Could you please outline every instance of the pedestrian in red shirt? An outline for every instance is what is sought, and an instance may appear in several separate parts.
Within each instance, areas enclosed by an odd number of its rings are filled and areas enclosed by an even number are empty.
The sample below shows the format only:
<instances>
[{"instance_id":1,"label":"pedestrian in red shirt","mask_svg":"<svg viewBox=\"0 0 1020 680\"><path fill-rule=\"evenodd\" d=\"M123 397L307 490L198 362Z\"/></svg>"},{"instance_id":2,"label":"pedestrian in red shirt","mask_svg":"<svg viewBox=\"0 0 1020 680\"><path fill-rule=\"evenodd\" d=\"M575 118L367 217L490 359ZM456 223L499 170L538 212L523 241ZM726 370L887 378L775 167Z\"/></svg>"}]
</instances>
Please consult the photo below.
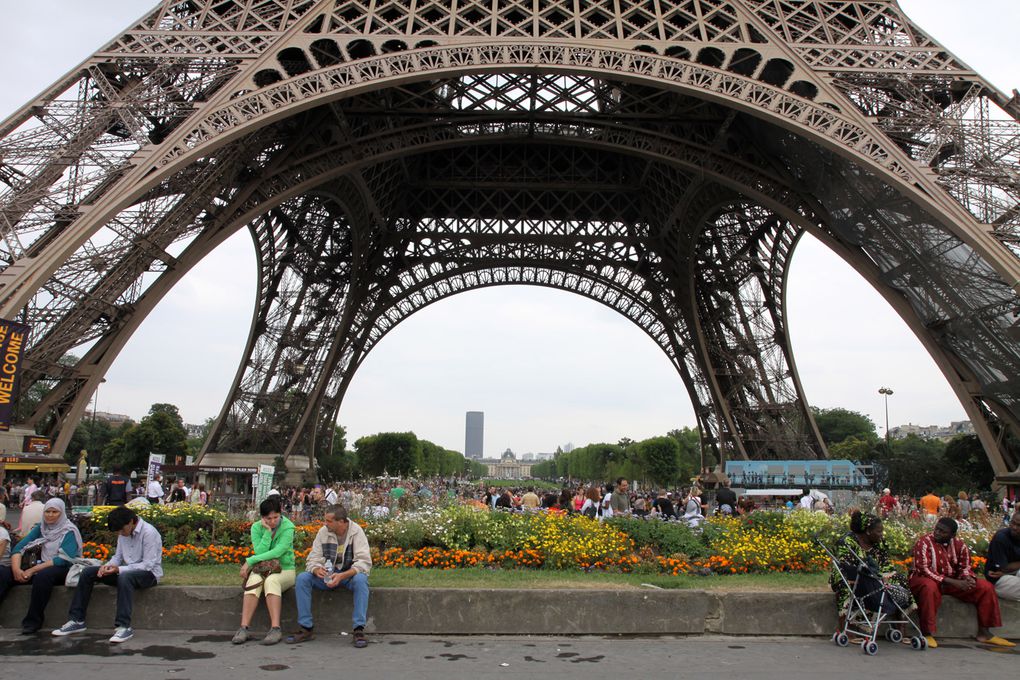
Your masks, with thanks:
<instances>
[{"instance_id":1,"label":"pedestrian in red shirt","mask_svg":"<svg viewBox=\"0 0 1020 680\"><path fill-rule=\"evenodd\" d=\"M886 518L893 514L898 505L896 498L892 495L889 488L883 489L883 494L878 501L878 508L880 517Z\"/></svg>"},{"instance_id":2,"label":"pedestrian in red shirt","mask_svg":"<svg viewBox=\"0 0 1020 680\"><path fill-rule=\"evenodd\" d=\"M1002 626L999 605L994 586L986 580L976 578L972 570L969 550L960 539L955 538L958 526L955 520L945 517L938 520L932 532L921 537L913 547L913 566L909 581L910 588L917 602L921 630L931 648L939 646L933 636L936 631L936 621L943 594L948 594L962 601L975 604L977 608L978 626L977 640L982 643L1005 647L1014 647L1014 643L992 634L989 629Z\"/></svg>"}]
</instances>

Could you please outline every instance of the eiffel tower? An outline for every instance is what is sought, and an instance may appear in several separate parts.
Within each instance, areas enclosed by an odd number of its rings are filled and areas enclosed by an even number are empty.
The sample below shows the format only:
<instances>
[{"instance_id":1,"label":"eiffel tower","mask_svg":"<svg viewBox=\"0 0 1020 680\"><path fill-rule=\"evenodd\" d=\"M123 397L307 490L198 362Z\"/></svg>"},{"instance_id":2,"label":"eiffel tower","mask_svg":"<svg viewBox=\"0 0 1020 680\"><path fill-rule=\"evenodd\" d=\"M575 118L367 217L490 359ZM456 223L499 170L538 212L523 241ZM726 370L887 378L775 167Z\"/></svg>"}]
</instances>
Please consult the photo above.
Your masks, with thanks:
<instances>
[{"instance_id":1,"label":"eiffel tower","mask_svg":"<svg viewBox=\"0 0 1020 680\"><path fill-rule=\"evenodd\" d=\"M1020 459L1009 440L1020 432L1020 162L1020 101L1002 93L910 21L894 0L166 0L0 126L0 316L30 323L33 332L20 390L48 387L41 401L20 400L18 422L50 433L61 453L104 374L138 326L174 284L228 236L247 228L257 249L258 301L237 377L201 452L206 462L231 454L283 455L293 468L324 448L353 375L380 338L416 310L462 291L503 284L532 284L574 292L613 308L639 326L665 352L688 388L705 448L720 458L821 458L827 455L796 371L785 320L785 285L792 252L805 231L824 241L879 291L921 340L961 400L997 473L1016 472ZM62 358L81 346L87 349L73 365Z\"/></svg>"}]
</instances>

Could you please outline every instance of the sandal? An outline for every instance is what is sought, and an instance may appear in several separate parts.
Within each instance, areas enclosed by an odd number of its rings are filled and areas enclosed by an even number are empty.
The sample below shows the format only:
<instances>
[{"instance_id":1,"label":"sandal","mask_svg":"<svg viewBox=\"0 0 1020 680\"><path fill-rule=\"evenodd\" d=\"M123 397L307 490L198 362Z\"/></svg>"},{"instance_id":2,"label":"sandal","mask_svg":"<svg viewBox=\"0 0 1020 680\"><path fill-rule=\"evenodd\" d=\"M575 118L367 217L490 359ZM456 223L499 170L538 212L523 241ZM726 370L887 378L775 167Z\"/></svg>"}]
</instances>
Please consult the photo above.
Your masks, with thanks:
<instances>
[{"instance_id":1,"label":"sandal","mask_svg":"<svg viewBox=\"0 0 1020 680\"><path fill-rule=\"evenodd\" d=\"M998 636L994 636L986 640L978 640L979 644L983 644L996 646L1010 648L1016 646L1016 644L1004 638Z\"/></svg>"}]
</instances>

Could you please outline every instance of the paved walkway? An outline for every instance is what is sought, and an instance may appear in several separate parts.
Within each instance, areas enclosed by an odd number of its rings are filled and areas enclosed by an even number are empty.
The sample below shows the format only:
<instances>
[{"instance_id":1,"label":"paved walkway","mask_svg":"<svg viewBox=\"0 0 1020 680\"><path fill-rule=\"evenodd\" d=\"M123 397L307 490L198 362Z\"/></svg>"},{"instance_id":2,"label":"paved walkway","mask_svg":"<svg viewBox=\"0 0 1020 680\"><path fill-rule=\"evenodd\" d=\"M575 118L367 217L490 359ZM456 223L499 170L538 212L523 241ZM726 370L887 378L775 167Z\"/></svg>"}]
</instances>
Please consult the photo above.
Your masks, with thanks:
<instances>
[{"instance_id":1,"label":"paved walkway","mask_svg":"<svg viewBox=\"0 0 1020 680\"><path fill-rule=\"evenodd\" d=\"M900 645L882 644L877 657L865 657L858 649L842 649L818 638L700 637L695 638L493 637L373 636L366 650L353 649L349 636L326 635L304 645L265 647L250 642L243 646L229 645L229 634L139 631L134 639L117 647L106 642L109 630L91 630L79 636L60 639L45 635L26 638L9 629L0 630L0 663L5 677L38 677L95 680L122 677L143 680L151 678L245 680L280 671L287 677L335 677L370 678L413 677L423 680L554 677L558 680L631 677L703 677L714 675L770 680L859 678L877 674L899 680L946 677L950 668L966 668L969 677L1014 677L1020 656L1016 651L994 652L957 640L935 650L916 652Z\"/></svg>"}]
</instances>

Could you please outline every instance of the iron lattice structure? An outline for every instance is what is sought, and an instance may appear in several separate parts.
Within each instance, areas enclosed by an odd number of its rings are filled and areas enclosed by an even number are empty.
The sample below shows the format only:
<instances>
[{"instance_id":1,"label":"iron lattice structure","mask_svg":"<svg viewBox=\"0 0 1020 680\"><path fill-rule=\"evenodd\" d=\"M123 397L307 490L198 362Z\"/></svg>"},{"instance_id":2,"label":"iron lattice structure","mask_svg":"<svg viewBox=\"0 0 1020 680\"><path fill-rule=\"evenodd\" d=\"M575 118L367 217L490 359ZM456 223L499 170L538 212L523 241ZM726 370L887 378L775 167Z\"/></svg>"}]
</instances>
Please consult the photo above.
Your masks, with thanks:
<instances>
[{"instance_id":1,"label":"iron lattice structure","mask_svg":"<svg viewBox=\"0 0 1020 680\"><path fill-rule=\"evenodd\" d=\"M461 291L501 284L532 284L576 292L616 309L646 332L668 356L688 388L705 443L722 459L826 456L797 375L785 325L785 284L791 253L805 230L821 238L879 290L929 350L962 401L998 473L1018 468L1005 436L1020 426L1020 302L1014 287L1020 279L1020 108L912 23L891 0L166 0L0 126L0 315L30 323L34 330L22 392L38 384L51 387L42 402L21 409L24 424L49 428L61 452L102 376L141 321L189 269L238 228L250 230L258 255L258 296L247 347L228 398L202 451L311 456L323 447L354 372L382 336L415 311ZM59 361L72 349L83 354L72 366Z\"/></svg>"}]
</instances>

